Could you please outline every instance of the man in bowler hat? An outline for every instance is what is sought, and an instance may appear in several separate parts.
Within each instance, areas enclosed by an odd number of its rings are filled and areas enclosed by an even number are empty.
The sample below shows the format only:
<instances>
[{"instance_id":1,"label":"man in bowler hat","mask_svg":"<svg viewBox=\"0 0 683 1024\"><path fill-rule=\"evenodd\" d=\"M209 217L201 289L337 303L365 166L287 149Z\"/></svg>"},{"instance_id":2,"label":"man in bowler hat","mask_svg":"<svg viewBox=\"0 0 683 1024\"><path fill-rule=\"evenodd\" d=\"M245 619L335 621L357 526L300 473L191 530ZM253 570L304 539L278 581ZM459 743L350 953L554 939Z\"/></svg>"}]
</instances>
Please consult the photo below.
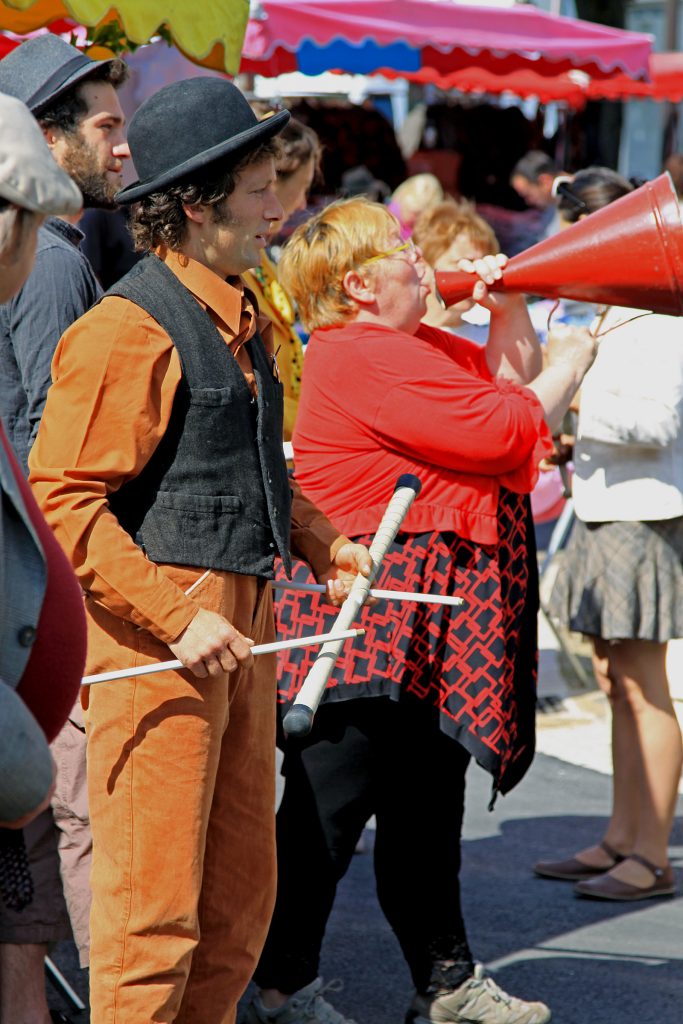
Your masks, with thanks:
<instances>
[{"instance_id":1,"label":"man in bowler hat","mask_svg":"<svg viewBox=\"0 0 683 1024\"><path fill-rule=\"evenodd\" d=\"M90 839L85 778L85 736L81 708L77 704L52 748L59 772L53 806L26 829L26 840L35 890L32 905L21 912L4 911L0 915L0 987L7 1020L47 1024L51 1021L46 1000L43 962L49 944L74 932L82 967L88 966L88 943ZM120 59L96 62L55 35L48 34L25 41L0 62L0 92L23 101L37 120L54 160L81 190L84 207L114 208L114 196L122 184L122 161L128 156L123 115L116 91L128 73ZM35 265L22 290L0 308L0 417L22 468L27 473L28 454L36 434L50 382L51 361L60 335L99 298L101 291L88 261L79 248L83 235L76 225L81 213L67 217L52 217L39 229ZM71 921L70 930L62 893L62 883Z\"/></svg>"},{"instance_id":2,"label":"man in bowler hat","mask_svg":"<svg viewBox=\"0 0 683 1024\"><path fill-rule=\"evenodd\" d=\"M368 550L343 538L288 477L282 450L283 401L268 322L261 317L239 274L257 264L271 225L283 212L275 193L276 136L290 116L284 111L260 123L235 85L221 79L197 78L167 86L142 105L130 123L129 140L139 180L118 194L119 203L133 203L132 226L137 245L150 253L62 338L53 363L53 383L30 462L33 491L77 571L87 598L90 672L168 660L170 651L187 669L98 685L86 692L90 807L94 842L91 931L91 1018L99 1024L229 1024L259 956L272 911L275 879L274 843L275 657L251 655L251 645L274 639L271 588L275 556L289 569L292 551L309 562L335 604L343 600L344 579L371 568Z\"/></svg>"}]
</instances>

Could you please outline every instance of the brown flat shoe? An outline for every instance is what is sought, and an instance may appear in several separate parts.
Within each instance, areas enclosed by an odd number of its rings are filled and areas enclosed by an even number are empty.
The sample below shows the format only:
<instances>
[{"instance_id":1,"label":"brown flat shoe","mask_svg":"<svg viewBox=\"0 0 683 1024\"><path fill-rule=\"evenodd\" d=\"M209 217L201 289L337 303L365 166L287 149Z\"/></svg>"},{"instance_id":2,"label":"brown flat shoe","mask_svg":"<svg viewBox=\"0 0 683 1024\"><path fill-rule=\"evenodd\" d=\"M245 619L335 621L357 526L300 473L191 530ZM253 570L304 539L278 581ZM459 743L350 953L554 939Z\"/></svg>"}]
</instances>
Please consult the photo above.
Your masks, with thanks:
<instances>
[{"instance_id":1,"label":"brown flat shoe","mask_svg":"<svg viewBox=\"0 0 683 1024\"><path fill-rule=\"evenodd\" d=\"M624 856L620 854L608 844L603 841L598 844L608 856L612 858L612 863L604 867L598 867L589 865L575 857L555 862L539 862L532 867L536 875L546 878L568 881L581 881L605 874L614 866L624 860Z\"/></svg>"},{"instance_id":2,"label":"brown flat shoe","mask_svg":"<svg viewBox=\"0 0 683 1024\"><path fill-rule=\"evenodd\" d=\"M618 901L637 901L657 897L671 896L676 894L676 889L672 867L668 864L662 869L638 854L632 854L629 858L639 863L645 867L652 873L654 880L651 885L643 887L623 882L606 874L592 879L579 882L574 888L575 893L580 896L598 899Z\"/></svg>"}]
</instances>

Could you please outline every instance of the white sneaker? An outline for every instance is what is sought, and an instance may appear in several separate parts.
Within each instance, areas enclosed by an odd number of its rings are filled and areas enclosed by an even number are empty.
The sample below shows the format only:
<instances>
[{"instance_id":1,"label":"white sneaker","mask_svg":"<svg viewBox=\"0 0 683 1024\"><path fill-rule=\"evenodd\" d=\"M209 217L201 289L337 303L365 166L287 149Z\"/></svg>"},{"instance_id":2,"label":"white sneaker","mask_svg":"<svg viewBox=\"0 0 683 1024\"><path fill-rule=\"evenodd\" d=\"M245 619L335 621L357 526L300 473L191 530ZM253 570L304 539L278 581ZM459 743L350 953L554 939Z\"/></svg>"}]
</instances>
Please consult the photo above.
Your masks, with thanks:
<instances>
[{"instance_id":1,"label":"white sneaker","mask_svg":"<svg viewBox=\"0 0 683 1024\"><path fill-rule=\"evenodd\" d=\"M244 1019L244 1024L356 1024L353 1020L343 1017L323 996L323 992L339 991L342 987L341 981L333 981L324 986L320 977L313 982L291 995L283 1005L275 1009L268 1009L263 1005L260 995L256 995L248 1005Z\"/></svg>"},{"instance_id":2,"label":"white sneaker","mask_svg":"<svg viewBox=\"0 0 683 1024\"><path fill-rule=\"evenodd\" d=\"M490 977L485 975L481 964L476 964L474 975L456 989L435 997L416 995L406 1017L406 1024L544 1024L551 1020L551 1010L542 1002L528 1002L506 994Z\"/></svg>"}]
</instances>

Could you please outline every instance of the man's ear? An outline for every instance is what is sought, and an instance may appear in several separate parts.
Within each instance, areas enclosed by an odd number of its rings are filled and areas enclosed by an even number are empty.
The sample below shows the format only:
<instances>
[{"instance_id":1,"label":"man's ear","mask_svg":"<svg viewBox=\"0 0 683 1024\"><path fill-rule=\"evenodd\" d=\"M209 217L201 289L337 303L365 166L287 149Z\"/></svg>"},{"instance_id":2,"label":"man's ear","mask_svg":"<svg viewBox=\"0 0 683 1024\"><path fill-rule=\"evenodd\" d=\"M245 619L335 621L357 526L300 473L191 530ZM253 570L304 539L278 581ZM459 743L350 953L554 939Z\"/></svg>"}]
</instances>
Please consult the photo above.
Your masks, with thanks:
<instances>
[{"instance_id":1,"label":"man's ear","mask_svg":"<svg viewBox=\"0 0 683 1024\"><path fill-rule=\"evenodd\" d=\"M46 125L40 124L41 129L46 142L49 148L52 149L56 146L63 136L62 130L53 125Z\"/></svg>"},{"instance_id":2,"label":"man's ear","mask_svg":"<svg viewBox=\"0 0 683 1024\"><path fill-rule=\"evenodd\" d=\"M194 223L201 225L205 223L209 212L209 208L202 204L192 204L194 205L183 204L183 211L188 219Z\"/></svg>"},{"instance_id":3,"label":"man's ear","mask_svg":"<svg viewBox=\"0 0 683 1024\"><path fill-rule=\"evenodd\" d=\"M346 272L342 280L342 286L349 297L360 306L370 305L374 303L376 299L376 295L372 279L367 275L356 269L353 269Z\"/></svg>"}]
</instances>

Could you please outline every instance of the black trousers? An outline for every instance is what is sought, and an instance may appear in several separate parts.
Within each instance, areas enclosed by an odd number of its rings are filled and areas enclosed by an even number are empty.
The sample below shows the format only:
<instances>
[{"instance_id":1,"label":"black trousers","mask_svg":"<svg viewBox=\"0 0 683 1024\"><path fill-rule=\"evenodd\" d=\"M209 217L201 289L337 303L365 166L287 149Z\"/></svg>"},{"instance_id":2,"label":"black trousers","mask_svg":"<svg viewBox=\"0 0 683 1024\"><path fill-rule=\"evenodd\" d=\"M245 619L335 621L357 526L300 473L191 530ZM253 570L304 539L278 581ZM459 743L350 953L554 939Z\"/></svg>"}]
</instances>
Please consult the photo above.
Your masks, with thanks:
<instances>
[{"instance_id":1,"label":"black trousers","mask_svg":"<svg viewBox=\"0 0 683 1024\"><path fill-rule=\"evenodd\" d=\"M378 898L383 911L400 944L418 992L455 988L472 974L473 966L461 913L459 884L460 844L468 752L438 729L438 710L417 699L395 702L386 697L371 697L324 705L318 712L311 736L304 741L284 740L285 793L277 817L278 892L273 920L255 978L260 987L293 993L317 978L321 947L337 884L347 870L362 828L373 813L377 817L374 863Z\"/></svg>"}]
</instances>

